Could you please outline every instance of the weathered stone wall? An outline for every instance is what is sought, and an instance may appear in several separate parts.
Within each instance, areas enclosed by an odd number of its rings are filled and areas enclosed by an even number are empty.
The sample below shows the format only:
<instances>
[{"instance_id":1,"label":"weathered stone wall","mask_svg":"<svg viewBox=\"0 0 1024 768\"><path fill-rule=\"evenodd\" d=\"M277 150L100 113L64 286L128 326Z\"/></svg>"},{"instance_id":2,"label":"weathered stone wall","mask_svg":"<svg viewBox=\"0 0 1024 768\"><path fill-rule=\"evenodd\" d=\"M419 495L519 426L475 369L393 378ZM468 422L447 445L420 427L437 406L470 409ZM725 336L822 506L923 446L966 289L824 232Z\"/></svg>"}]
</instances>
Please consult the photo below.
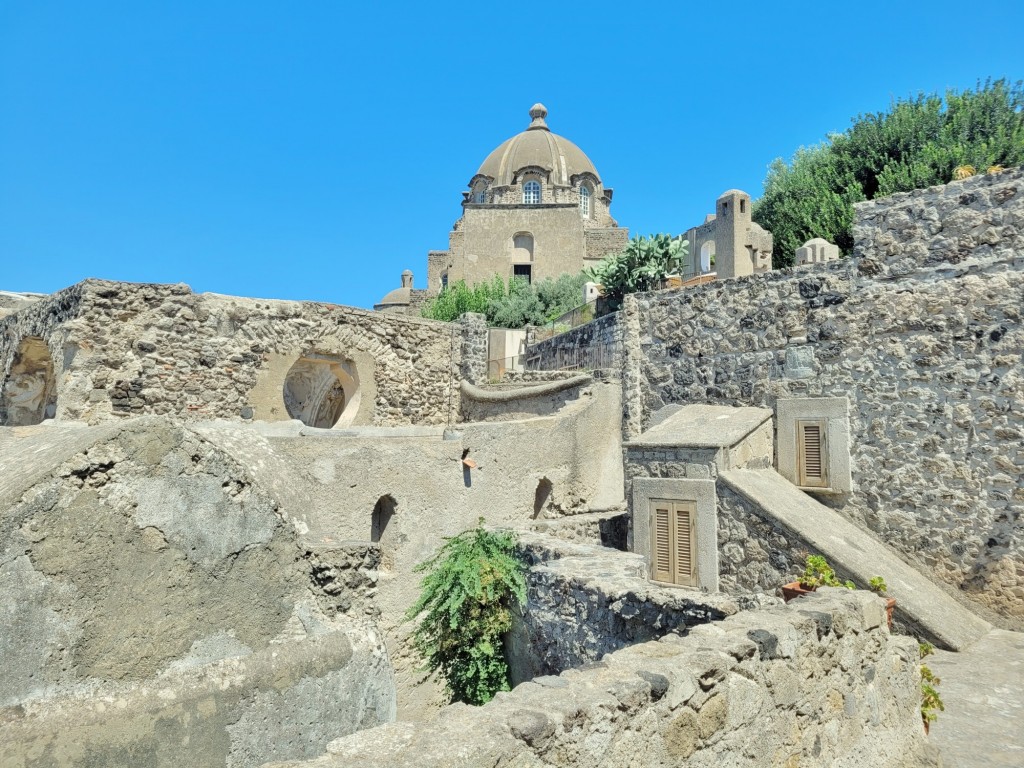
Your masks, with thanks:
<instances>
[{"instance_id":1,"label":"weathered stone wall","mask_svg":"<svg viewBox=\"0 0 1024 768\"><path fill-rule=\"evenodd\" d=\"M568 331L530 345L524 357L528 368L535 371L589 368L610 368L621 366L622 331L618 313L613 313Z\"/></svg>"},{"instance_id":2,"label":"weathered stone wall","mask_svg":"<svg viewBox=\"0 0 1024 768\"><path fill-rule=\"evenodd\" d=\"M3 766L153 765L157 766L255 765L271 754L292 758L318 754L331 738L395 718L395 682L382 636L370 620L374 614L375 547L306 545L285 514L272 487L194 431L156 416L125 423L108 422L98 426L42 426L0 430L0 455L4 457L0 494L0 609L0 706L9 707L0 721Z\"/></svg>"},{"instance_id":3,"label":"weathered stone wall","mask_svg":"<svg viewBox=\"0 0 1024 768\"><path fill-rule=\"evenodd\" d=\"M460 317L458 322L461 327L461 375L462 379L472 384L478 385L486 383L487 379L488 357L488 328L485 315L477 313L466 313Z\"/></svg>"},{"instance_id":4,"label":"weathered stone wall","mask_svg":"<svg viewBox=\"0 0 1024 768\"><path fill-rule=\"evenodd\" d=\"M24 337L40 337L48 343L57 378L57 418L94 421L116 415L172 414L180 418L289 419L282 392L290 367L303 356L340 357L360 369L362 402L356 423L384 425L448 423L458 411L458 372L461 349L458 327L444 323L317 303L245 299L209 294L193 294L187 286L114 283L89 279L0 320L0 370L6 380L18 345Z\"/></svg>"},{"instance_id":5,"label":"weathered stone wall","mask_svg":"<svg viewBox=\"0 0 1024 768\"><path fill-rule=\"evenodd\" d=\"M844 512L939 578L1002 616L1002 622L1022 627L1024 608L1024 374L1021 352L1024 347L1024 274L1018 232L1024 231L1024 188L1019 171L907 195L858 208L861 258L691 288L637 296L638 334L627 339L625 381L638 374L640 390L624 389L624 411L641 413L645 425L654 411L669 403L708 403L773 407L781 397L849 397L853 488L850 494L820 496L822 501ZM972 247L956 264L934 261L935 253L949 253L950 242ZM932 207L941 212L938 220L917 218ZM994 230L1001 238L995 246L987 244Z\"/></svg>"},{"instance_id":6,"label":"weathered stone wall","mask_svg":"<svg viewBox=\"0 0 1024 768\"><path fill-rule=\"evenodd\" d=\"M592 260L600 260L610 255L620 253L629 243L629 231L625 229L617 228L588 229L584 231L585 238L586 258Z\"/></svg>"},{"instance_id":7,"label":"weathered stone wall","mask_svg":"<svg viewBox=\"0 0 1024 768\"><path fill-rule=\"evenodd\" d=\"M521 534L520 548L530 567L528 574L528 598L522 614L514 617L515 624L507 639L513 684L545 675L556 675L568 669L599 660L606 654L633 644L659 638L669 632L684 633L692 626L722 619L740 609L736 601L723 595L711 595L696 590L661 587L648 582L644 559L638 555L585 544L575 544L536 534Z\"/></svg>"},{"instance_id":8,"label":"weathered stone wall","mask_svg":"<svg viewBox=\"0 0 1024 768\"><path fill-rule=\"evenodd\" d=\"M895 279L910 275L924 277L930 272L938 272L939 278L955 265L962 267L978 263L1003 262L1008 264L1020 259L1024 248L1024 166L994 174L976 176L964 181L905 193L857 204L854 255L860 258L859 268L862 273L878 277Z\"/></svg>"},{"instance_id":9,"label":"weathered stone wall","mask_svg":"<svg viewBox=\"0 0 1024 768\"><path fill-rule=\"evenodd\" d=\"M722 621L692 629L686 637L673 635L608 654L597 664L523 684L482 707L451 706L430 724L397 723L333 741L326 755L314 761L271 764L276 768L303 766L307 768L478 765L553 765L586 768L619 768L623 766L827 766L841 768L938 764L936 754L926 743L919 712L920 683L916 640L887 633L882 601L866 592L824 589L795 605L743 612Z\"/></svg>"}]
</instances>

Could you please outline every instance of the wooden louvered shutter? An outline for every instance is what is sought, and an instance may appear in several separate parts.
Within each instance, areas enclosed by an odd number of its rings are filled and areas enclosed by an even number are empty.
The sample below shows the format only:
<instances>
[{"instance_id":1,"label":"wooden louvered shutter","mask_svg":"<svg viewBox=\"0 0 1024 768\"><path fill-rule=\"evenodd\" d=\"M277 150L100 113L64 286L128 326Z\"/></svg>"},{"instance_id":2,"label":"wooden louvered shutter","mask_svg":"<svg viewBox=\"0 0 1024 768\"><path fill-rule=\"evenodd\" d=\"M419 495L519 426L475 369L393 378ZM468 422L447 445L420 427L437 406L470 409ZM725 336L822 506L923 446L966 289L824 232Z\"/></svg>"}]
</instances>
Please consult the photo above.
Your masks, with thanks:
<instances>
[{"instance_id":1,"label":"wooden louvered shutter","mask_svg":"<svg viewBox=\"0 0 1024 768\"><path fill-rule=\"evenodd\" d=\"M697 586L695 533L696 501L685 501L651 500L651 576L656 581L691 586Z\"/></svg>"},{"instance_id":2,"label":"wooden louvered shutter","mask_svg":"<svg viewBox=\"0 0 1024 768\"><path fill-rule=\"evenodd\" d=\"M674 582L681 585L696 586L694 521L696 516L696 502L675 502L673 506L674 510L674 538L675 542L674 555Z\"/></svg>"},{"instance_id":3,"label":"wooden louvered shutter","mask_svg":"<svg viewBox=\"0 0 1024 768\"><path fill-rule=\"evenodd\" d=\"M818 420L801 420L797 422L797 466L798 484L803 487L828 487L827 468L826 434L826 422L823 418Z\"/></svg>"},{"instance_id":4,"label":"wooden louvered shutter","mask_svg":"<svg viewBox=\"0 0 1024 768\"><path fill-rule=\"evenodd\" d=\"M672 538L671 534L672 520L672 506L671 502L652 500L651 518L651 527L652 537L651 548L652 578L657 581L673 582L672 553Z\"/></svg>"}]
</instances>

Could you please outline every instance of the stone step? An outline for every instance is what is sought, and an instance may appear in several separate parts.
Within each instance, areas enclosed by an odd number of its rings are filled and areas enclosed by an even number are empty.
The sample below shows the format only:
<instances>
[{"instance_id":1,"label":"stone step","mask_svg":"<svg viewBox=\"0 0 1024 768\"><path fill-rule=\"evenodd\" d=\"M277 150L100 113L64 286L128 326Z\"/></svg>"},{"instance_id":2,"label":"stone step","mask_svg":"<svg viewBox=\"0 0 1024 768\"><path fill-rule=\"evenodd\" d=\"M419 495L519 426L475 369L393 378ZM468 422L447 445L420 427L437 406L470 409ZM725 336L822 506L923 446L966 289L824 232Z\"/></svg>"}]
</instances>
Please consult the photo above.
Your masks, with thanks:
<instances>
[{"instance_id":1,"label":"stone step","mask_svg":"<svg viewBox=\"0 0 1024 768\"><path fill-rule=\"evenodd\" d=\"M947 594L924 575L906 563L884 543L837 512L814 500L772 469L731 469L720 473L719 479L756 506L767 516L791 531L825 556L837 571L864 587L873 576L881 575L887 583L890 595L898 600L897 611L923 630L928 639L938 646L952 650L961 650L985 635L992 627Z\"/></svg>"}]
</instances>

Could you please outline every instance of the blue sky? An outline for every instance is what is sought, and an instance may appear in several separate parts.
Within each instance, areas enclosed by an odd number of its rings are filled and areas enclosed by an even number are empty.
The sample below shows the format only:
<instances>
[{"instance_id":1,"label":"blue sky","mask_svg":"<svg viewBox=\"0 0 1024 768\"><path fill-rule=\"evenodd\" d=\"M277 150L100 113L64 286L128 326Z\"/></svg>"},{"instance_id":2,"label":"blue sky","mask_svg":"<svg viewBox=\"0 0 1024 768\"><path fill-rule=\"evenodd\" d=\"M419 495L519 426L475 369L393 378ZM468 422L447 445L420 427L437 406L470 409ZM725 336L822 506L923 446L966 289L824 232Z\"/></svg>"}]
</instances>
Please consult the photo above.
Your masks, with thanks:
<instances>
[{"instance_id":1,"label":"blue sky","mask_svg":"<svg viewBox=\"0 0 1024 768\"><path fill-rule=\"evenodd\" d=\"M704 219L719 192L737 186L758 197L768 162L845 128L855 114L884 109L895 96L974 86L979 77L1024 78L1024 4L984 2L712 3L477 3L206 2L0 0L0 290L49 292L91 276L120 280L189 283L193 290L371 306L410 267L423 288L427 250L445 248L465 186L489 151L528 124L527 110L536 100L547 104L549 126L584 149L614 192L613 215L634 233L680 232Z\"/></svg>"}]
</instances>

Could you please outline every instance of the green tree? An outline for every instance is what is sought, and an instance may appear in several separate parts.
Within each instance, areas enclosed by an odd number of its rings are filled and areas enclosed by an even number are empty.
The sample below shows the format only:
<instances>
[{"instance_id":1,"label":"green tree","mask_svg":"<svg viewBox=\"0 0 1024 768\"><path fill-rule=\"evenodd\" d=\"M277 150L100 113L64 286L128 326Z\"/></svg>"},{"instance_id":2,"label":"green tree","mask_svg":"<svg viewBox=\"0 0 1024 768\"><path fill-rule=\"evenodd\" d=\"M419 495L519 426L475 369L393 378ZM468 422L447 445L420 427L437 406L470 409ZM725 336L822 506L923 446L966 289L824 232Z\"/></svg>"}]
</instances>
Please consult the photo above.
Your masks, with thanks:
<instances>
[{"instance_id":1,"label":"green tree","mask_svg":"<svg viewBox=\"0 0 1024 768\"><path fill-rule=\"evenodd\" d=\"M625 294L659 288L666 276L681 272L689 252L689 243L685 239L664 234L658 234L647 237L635 236L621 252L607 257L596 265L584 271L586 276L603 287L604 295L612 308L617 308Z\"/></svg>"},{"instance_id":2,"label":"green tree","mask_svg":"<svg viewBox=\"0 0 1024 768\"><path fill-rule=\"evenodd\" d=\"M951 181L956 167L970 164L981 171L995 165L1007 167L1024 164L1024 83L990 79L973 90L926 95L893 102L889 111L857 116L848 131L830 136L820 145L799 149L789 164L779 159L771 164L764 184L765 194L754 204L753 219L773 233L775 266L792 265L796 248L815 236L833 241L847 254L853 248L853 203Z\"/></svg>"},{"instance_id":3,"label":"green tree","mask_svg":"<svg viewBox=\"0 0 1024 768\"><path fill-rule=\"evenodd\" d=\"M507 283L497 274L491 281L469 287L461 280L447 287L422 309L423 317L452 322L465 312L477 312L485 315L491 327L521 328L528 324L542 325L582 304L582 289L587 278L581 273L561 275L557 278L548 278L532 283L520 278L512 278Z\"/></svg>"},{"instance_id":4,"label":"green tree","mask_svg":"<svg viewBox=\"0 0 1024 768\"><path fill-rule=\"evenodd\" d=\"M421 582L421 595L406 615L406 621L423 615L412 636L414 646L424 658L429 671L441 671L454 700L476 705L487 703L497 692L510 690L509 671L504 655L502 637L512 626L511 609L515 603L524 604L526 598L525 565L516 553L516 537L512 532L486 530L480 517L477 527L449 538L434 557L418 565L415 570L428 573Z\"/></svg>"}]
</instances>

